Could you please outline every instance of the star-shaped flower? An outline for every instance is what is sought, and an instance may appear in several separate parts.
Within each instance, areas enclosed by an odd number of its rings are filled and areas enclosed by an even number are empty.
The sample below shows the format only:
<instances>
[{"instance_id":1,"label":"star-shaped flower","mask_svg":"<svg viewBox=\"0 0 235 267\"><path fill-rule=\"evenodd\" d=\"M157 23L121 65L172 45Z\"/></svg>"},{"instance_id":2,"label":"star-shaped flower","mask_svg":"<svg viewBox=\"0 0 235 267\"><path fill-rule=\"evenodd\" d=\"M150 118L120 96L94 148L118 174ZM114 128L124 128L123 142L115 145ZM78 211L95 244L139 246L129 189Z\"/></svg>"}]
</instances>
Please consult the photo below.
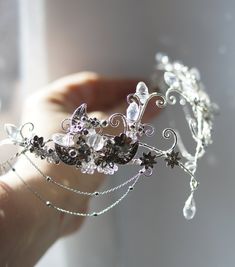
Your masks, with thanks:
<instances>
[{"instance_id":1,"label":"star-shaped flower","mask_svg":"<svg viewBox=\"0 0 235 267\"><path fill-rule=\"evenodd\" d=\"M153 165L157 163L156 159L156 155L152 155L152 153L151 152L147 153L149 154L143 153L143 157L140 157L141 163L140 165L143 166L145 166L146 169L151 168L153 168Z\"/></svg>"},{"instance_id":2,"label":"star-shaped flower","mask_svg":"<svg viewBox=\"0 0 235 267\"><path fill-rule=\"evenodd\" d=\"M179 163L179 162L181 158L179 156L179 152L175 152L173 151L170 153L165 154L168 156L165 159L166 163L167 161L167 166L171 166L172 169L176 164L178 167Z\"/></svg>"}]
</instances>

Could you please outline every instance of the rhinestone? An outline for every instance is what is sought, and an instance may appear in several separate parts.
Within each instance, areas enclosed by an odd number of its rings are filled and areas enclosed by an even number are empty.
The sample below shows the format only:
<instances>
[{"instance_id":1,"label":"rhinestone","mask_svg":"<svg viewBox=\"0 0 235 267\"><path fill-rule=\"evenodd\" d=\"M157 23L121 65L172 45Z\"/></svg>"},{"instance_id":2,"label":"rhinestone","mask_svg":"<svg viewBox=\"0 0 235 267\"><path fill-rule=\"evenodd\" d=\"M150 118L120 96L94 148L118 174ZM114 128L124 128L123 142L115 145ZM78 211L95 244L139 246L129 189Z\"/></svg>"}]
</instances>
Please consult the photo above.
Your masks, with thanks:
<instances>
[{"instance_id":1,"label":"rhinestone","mask_svg":"<svg viewBox=\"0 0 235 267\"><path fill-rule=\"evenodd\" d=\"M170 86L176 87L179 86L179 81L177 77L174 73L170 72L165 72L164 75L164 79L167 85Z\"/></svg>"},{"instance_id":2,"label":"rhinestone","mask_svg":"<svg viewBox=\"0 0 235 267\"><path fill-rule=\"evenodd\" d=\"M159 53L161 52L157 53L155 57L156 61L163 64L167 64L169 62L169 58L168 57L165 53Z\"/></svg>"}]
</instances>

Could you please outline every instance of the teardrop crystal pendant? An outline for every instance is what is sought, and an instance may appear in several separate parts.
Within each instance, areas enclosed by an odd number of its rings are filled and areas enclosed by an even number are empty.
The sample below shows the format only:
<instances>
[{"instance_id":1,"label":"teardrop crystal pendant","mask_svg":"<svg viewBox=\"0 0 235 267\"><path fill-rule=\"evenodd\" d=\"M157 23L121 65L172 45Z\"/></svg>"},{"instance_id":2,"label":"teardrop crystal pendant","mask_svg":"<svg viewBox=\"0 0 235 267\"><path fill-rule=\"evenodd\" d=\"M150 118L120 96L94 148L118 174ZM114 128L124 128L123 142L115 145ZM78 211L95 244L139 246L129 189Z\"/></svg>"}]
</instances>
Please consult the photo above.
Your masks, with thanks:
<instances>
[{"instance_id":1,"label":"teardrop crystal pendant","mask_svg":"<svg viewBox=\"0 0 235 267\"><path fill-rule=\"evenodd\" d=\"M139 97L141 104L144 104L149 97L149 92L147 87L145 83L143 82L139 82L136 88L136 95Z\"/></svg>"},{"instance_id":2,"label":"teardrop crystal pendant","mask_svg":"<svg viewBox=\"0 0 235 267\"><path fill-rule=\"evenodd\" d=\"M183 210L183 214L185 218L185 219L190 220L194 218L196 211L196 207L195 202L193 196L193 192L191 192L190 196L188 198L185 203Z\"/></svg>"},{"instance_id":3,"label":"teardrop crystal pendant","mask_svg":"<svg viewBox=\"0 0 235 267\"><path fill-rule=\"evenodd\" d=\"M126 112L126 116L127 118L130 122L134 122L138 119L139 113L139 107L137 103L135 102L131 102L128 107Z\"/></svg>"}]
</instances>

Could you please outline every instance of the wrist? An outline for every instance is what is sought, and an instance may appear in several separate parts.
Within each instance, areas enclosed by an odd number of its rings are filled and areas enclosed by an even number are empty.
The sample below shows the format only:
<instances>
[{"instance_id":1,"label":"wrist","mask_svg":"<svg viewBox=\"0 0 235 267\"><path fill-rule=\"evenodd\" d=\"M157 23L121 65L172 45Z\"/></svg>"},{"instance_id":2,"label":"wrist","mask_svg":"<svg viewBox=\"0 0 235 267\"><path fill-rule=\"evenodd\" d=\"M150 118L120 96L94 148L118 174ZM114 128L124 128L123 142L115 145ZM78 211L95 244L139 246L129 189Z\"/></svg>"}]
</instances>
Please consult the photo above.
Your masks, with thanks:
<instances>
[{"instance_id":1,"label":"wrist","mask_svg":"<svg viewBox=\"0 0 235 267\"><path fill-rule=\"evenodd\" d=\"M80 179L81 174L75 169L63 164L56 165L52 164L49 164L45 161L32 157L32 161L36 168L25 158L23 156L14 167L21 177L36 193L36 195L28 190L31 197L35 199L37 203L37 206L39 206L51 214L56 217L57 228L59 237L63 235L67 232L73 232L65 228L71 228L68 223L68 221L76 221L77 226L76 226L75 230L79 228L78 226L83 222L83 217L78 217L74 218L73 216L55 210L52 206L56 206L66 210L78 210L79 212L86 213L90 197L85 195L80 195L72 193L69 191L59 187L55 184L51 182L52 180L74 188L82 186L87 188L88 191L93 191L93 186L94 178L87 184L82 184L83 181L89 181L92 177L85 177L88 179ZM51 205L46 205L47 200ZM21 182L22 185L27 188L27 184L26 186Z\"/></svg>"},{"instance_id":2,"label":"wrist","mask_svg":"<svg viewBox=\"0 0 235 267\"><path fill-rule=\"evenodd\" d=\"M0 190L1 202L0 200L1 209L4 213L4 218L1 218L1 230L6 233L1 239L1 243L9 244L9 247L14 248L12 252L12 259L8 259L8 255L3 253L2 258L9 262L9 265L16 266L32 266L39 258L59 237L59 215L46 207L36 198L32 194L26 187L11 170L10 172L0 178ZM30 175L26 175L22 178L31 186L38 187L37 190L43 189L37 177ZM26 258L29 262L25 262Z\"/></svg>"}]
</instances>

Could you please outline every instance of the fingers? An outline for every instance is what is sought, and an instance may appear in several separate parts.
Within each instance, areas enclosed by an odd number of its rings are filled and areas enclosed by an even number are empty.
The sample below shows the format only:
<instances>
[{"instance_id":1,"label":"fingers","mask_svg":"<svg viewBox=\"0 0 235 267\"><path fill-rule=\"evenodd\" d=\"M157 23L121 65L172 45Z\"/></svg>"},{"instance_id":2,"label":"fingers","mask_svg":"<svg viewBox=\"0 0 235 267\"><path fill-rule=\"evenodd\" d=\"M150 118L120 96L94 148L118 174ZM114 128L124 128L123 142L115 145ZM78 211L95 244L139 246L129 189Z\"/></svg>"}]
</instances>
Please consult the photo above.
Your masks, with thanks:
<instances>
[{"instance_id":1,"label":"fingers","mask_svg":"<svg viewBox=\"0 0 235 267\"><path fill-rule=\"evenodd\" d=\"M71 111L75 109L78 106L83 103L87 103L89 112L94 111L101 110L105 112L113 108L118 105L125 100L128 94L135 92L136 85L141 80L137 79L125 79L101 77L94 73L88 72L84 72L72 75L71 75L61 79L51 84L47 90L49 89L52 98L58 94L63 97L64 100L71 105Z\"/></svg>"}]
</instances>

